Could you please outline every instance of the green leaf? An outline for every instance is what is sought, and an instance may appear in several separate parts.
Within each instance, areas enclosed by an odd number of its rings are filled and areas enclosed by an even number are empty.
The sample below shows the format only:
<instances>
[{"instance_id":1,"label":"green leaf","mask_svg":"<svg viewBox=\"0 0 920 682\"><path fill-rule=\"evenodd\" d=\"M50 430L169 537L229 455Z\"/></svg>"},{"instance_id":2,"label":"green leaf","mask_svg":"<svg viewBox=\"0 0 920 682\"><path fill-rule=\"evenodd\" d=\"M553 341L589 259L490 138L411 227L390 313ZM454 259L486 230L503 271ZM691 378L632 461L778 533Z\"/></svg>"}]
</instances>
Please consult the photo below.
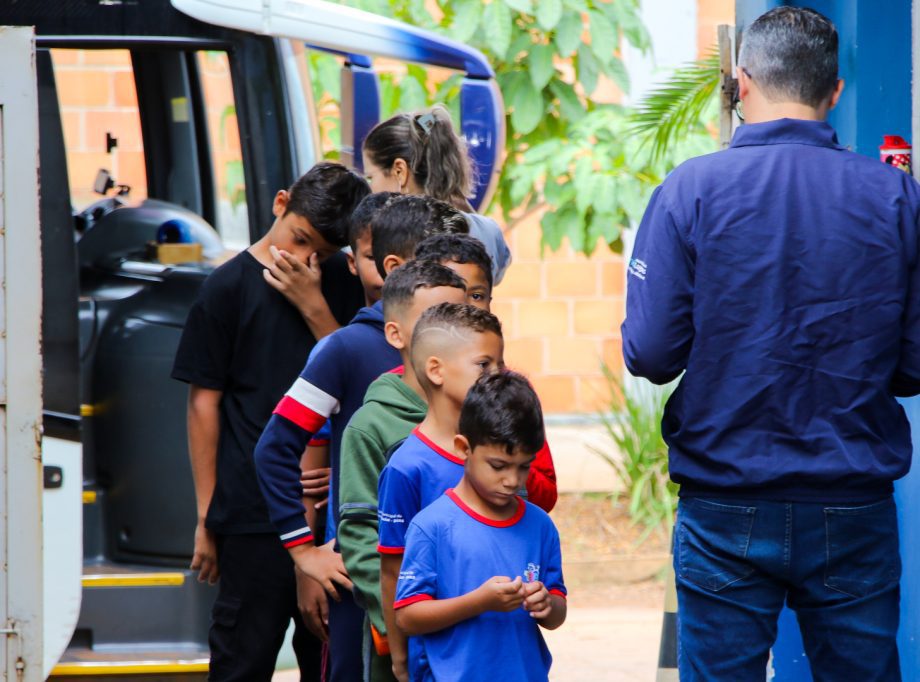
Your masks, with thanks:
<instances>
[{"instance_id":1,"label":"green leaf","mask_svg":"<svg viewBox=\"0 0 920 682\"><path fill-rule=\"evenodd\" d=\"M332 55L316 53L311 53L311 64L319 84L320 90L318 100L323 94L327 95L337 102L341 100L341 65L337 59Z\"/></svg>"},{"instance_id":2,"label":"green leaf","mask_svg":"<svg viewBox=\"0 0 920 682\"><path fill-rule=\"evenodd\" d=\"M525 14L533 14L533 3L529 0L493 0L493 2L502 1L512 9Z\"/></svg>"},{"instance_id":3,"label":"green leaf","mask_svg":"<svg viewBox=\"0 0 920 682\"><path fill-rule=\"evenodd\" d=\"M562 0L538 0L536 10L536 18L540 27L547 31L554 29L562 17L563 11L563 7Z\"/></svg>"},{"instance_id":4,"label":"green leaf","mask_svg":"<svg viewBox=\"0 0 920 682\"><path fill-rule=\"evenodd\" d=\"M428 94L425 88L414 78L405 78L399 83L400 99L400 107L405 111L418 111L426 108L428 104Z\"/></svg>"},{"instance_id":5,"label":"green leaf","mask_svg":"<svg viewBox=\"0 0 920 682\"><path fill-rule=\"evenodd\" d=\"M718 96L721 76L718 53L714 51L702 59L680 67L662 84L654 88L640 101L632 118L632 132L639 135L646 142L650 142L652 146L651 156L653 161L660 160L676 140L686 136L687 132Z\"/></svg>"},{"instance_id":6,"label":"green leaf","mask_svg":"<svg viewBox=\"0 0 920 682\"><path fill-rule=\"evenodd\" d=\"M534 44L531 48L528 57L528 67L532 83L536 89L541 90L545 87L555 73L555 67L553 61L553 50L551 46L543 44Z\"/></svg>"},{"instance_id":7,"label":"green leaf","mask_svg":"<svg viewBox=\"0 0 920 682\"><path fill-rule=\"evenodd\" d=\"M629 93L631 85L629 75L621 59L614 57L606 66L605 72L613 81L625 94Z\"/></svg>"},{"instance_id":8,"label":"green leaf","mask_svg":"<svg viewBox=\"0 0 920 682\"><path fill-rule=\"evenodd\" d=\"M597 87L599 67L595 58L590 48L583 44L579 46L577 53L577 75L586 96L590 97Z\"/></svg>"},{"instance_id":9,"label":"green leaf","mask_svg":"<svg viewBox=\"0 0 920 682\"><path fill-rule=\"evenodd\" d=\"M591 37L591 49L600 62L605 65L615 58L615 52L619 46L617 33L614 25L604 13L598 10L589 10L590 23L589 30Z\"/></svg>"},{"instance_id":10,"label":"green leaf","mask_svg":"<svg viewBox=\"0 0 920 682\"><path fill-rule=\"evenodd\" d=\"M592 188L594 195L593 205L596 211L607 214L612 214L616 208L617 196L617 185L615 180L610 174L604 173L600 173L595 176L596 180L595 184Z\"/></svg>"},{"instance_id":11,"label":"green leaf","mask_svg":"<svg viewBox=\"0 0 920 682\"><path fill-rule=\"evenodd\" d=\"M478 27L483 11L483 6L481 0L454 0L450 5L454 13L448 31L449 35L454 39L460 42L467 42L472 38Z\"/></svg>"},{"instance_id":12,"label":"green leaf","mask_svg":"<svg viewBox=\"0 0 920 682\"><path fill-rule=\"evenodd\" d=\"M512 107L511 120L515 133L526 134L534 130L543 116L544 110L543 98L541 92L535 88L530 81L526 80L515 91L514 98L510 103Z\"/></svg>"},{"instance_id":13,"label":"green leaf","mask_svg":"<svg viewBox=\"0 0 920 682\"><path fill-rule=\"evenodd\" d=\"M554 33L553 40L559 51L559 56L565 58L569 57L573 53L580 43L583 30L583 20L580 12L570 11L565 13L557 25Z\"/></svg>"},{"instance_id":14,"label":"green leaf","mask_svg":"<svg viewBox=\"0 0 920 682\"><path fill-rule=\"evenodd\" d=\"M549 88L552 93L559 101L562 116L573 121L577 121L585 115L586 109L571 85L558 79L550 81Z\"/></svg>"},{"instance_id":15,"label":"green leaf","mask_svg":"<svg viewBox=\"0 0 920 682\"><path fill-rule=\"evenodd\" d=\"M513 39L509 48L505 56L505 61L512 63L518 62L518 57L523 53L529 52L530 48L534 44L532 36L527 32L521 31Z\"/></svg>"},{"instance_id":16,"label":"green leaf","mask_svg":"<svg viewBox=\"0 0 920 682\"><path fill-rule=\"evenodd\" d=\"M594 172L592 160L589 156L582 156L576 163L575 173L573 179L576 192L576 209L580 218L584 217L594 198L593 191L593 184Z\"/></svg>"},{"instance_id":17,"label":"green leaf","mask_svg":"<svg viewBox=\"0 0 920 682\"><path fill-rule=\"evenodd\" d=\"M500 56L506 53L511 43L512 31L512 18L509 6L500 0L493 0L485 9L483 18L486 38L488 42L488 48L495 54Z\"/></svg>"}]
</instances>

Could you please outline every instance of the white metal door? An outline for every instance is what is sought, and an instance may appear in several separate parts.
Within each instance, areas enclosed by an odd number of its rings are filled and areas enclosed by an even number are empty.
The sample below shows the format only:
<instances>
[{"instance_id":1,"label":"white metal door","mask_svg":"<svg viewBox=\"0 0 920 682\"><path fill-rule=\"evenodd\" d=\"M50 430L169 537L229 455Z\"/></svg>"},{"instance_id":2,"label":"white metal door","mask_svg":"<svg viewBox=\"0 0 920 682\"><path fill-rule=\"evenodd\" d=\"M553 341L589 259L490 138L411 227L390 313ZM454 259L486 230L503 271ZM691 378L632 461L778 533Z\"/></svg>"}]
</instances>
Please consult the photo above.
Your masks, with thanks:
<instances>
[{"instance_id":1,"label":"white metal door","mask_svg":"<svg viewBox=\"0 0 920 682\"><path fill-rule=\"evenodd\" d=\"M33 29L20 27L0 27L0 62L3 66L3 76L0 80L0 515L0 625L5 641L0 648L0 672L6 680L36 681L42 680L42 547L41 372L40 336L41 278L38 188L38 116Z\"/></svg>"}]
</instances>

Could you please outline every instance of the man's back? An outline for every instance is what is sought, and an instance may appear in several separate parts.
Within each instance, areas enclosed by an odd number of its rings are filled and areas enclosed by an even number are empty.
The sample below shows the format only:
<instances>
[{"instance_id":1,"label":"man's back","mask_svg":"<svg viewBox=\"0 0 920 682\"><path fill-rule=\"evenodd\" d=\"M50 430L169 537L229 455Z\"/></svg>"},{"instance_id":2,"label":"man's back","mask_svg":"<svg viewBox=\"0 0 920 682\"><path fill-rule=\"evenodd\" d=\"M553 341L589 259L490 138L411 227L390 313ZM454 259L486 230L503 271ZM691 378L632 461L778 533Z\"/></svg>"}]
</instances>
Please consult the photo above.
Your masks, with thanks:
<instances>
[{"instance_id":1,"label":"man's back","mask_svg":"<svg viewBox=\"0 0 920 682\"><path fill-rule=\"evenodd\" d=\"M658 190L645 222L659 227L640 231L630 268L631 297L623 329L624 351L630 370L658 381L672 380L683 368L687 370L667 408L663 429L671 450L671 474L689 492L716 491L764 498L842 500L872 499L891 490L891 481L907 472L910 455L909 427L892 391L892 381L905 383L906 392L916 391L917 360L901 353L905 335L918 335L907 320L910 280L916 268L920 191L910 176L838 147L831 127L821 122L785 119L741 127L729 150L685 163ZM672 291L678 291L665 315L645 304L660 286Z\"/></svg>"}]
</instances>

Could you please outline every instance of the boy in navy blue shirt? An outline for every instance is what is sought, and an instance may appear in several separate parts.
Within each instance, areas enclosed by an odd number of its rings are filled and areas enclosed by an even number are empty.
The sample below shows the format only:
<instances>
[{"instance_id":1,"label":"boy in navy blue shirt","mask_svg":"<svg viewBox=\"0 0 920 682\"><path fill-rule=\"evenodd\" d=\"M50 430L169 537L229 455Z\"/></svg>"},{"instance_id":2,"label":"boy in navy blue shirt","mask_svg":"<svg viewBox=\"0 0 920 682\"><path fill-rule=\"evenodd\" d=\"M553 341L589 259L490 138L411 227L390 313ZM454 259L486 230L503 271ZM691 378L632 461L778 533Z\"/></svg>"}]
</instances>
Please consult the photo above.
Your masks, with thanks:
<instances>
[{"instance_id":1,"label":"boy in navy blue shirt","mask_svg":"<svg viewBox=\"0 0 920 682\"><path fill-rule=\"evenodd\" d=\"M308 568L310 556L315 556L314 535L304 515L301 476L301 457L312 436L329 418L331 422L330 457L330 505L325 537L328 543L334 540L338 509L336 502L338 467L342 432L350 417L362 403L365 392L372 380L400 364L399 354L384 337L382 308L380 302L362 309L347 326L334 332L278 404L255 449L256 470L271 519L295 562L300 568ZM376 267L382 277L406 260L410 260L418 243L431 234L468 230L468 225L459 211L431 197L400 196L391 199L371 217L371 242ZM352 586L343 570L328 577L322 586L339 602L331 605L329 617L331 679L336 680L362 679L363 675L360 653L364 613L355 605L350 592L338 594L333 582L349 590Z\"/></svg>"},{"instance_id":2,"label":"boy in navy blue shirt","mask_svg":"<svg viewBox=\"0 0 920 682\"><path fill-rule=\"evenodd\" d=\"M414 682L433 680L494 680L529 682L547 679L552 659L538 627L557 629L567 616L558 531L546 513L515 495L527 479L530 465L545 440L540 402L524 376L505 371L481 377L469 392L463 404L453 450L465 463L463 476L458 484L423 510L410 523L394 607L398 626L410 636L410 679Z\"/></svg>"}]
</instances>

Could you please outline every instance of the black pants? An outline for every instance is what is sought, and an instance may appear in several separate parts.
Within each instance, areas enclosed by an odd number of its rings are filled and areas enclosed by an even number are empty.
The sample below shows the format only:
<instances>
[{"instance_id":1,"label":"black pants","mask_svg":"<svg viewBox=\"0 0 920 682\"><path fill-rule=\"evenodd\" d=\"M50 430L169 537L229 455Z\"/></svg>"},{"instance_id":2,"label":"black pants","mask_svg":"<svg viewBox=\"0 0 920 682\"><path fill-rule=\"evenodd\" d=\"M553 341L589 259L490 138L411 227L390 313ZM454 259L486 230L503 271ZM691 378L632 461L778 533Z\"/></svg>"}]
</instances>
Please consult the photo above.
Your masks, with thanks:
<instances>
[{"instance_id":1,"label":"black pants","mask_svg":"<svg viewBox=\"0 0 920 682\"><path fill-rule=\"evenodd\" d=\"M356 604L352 592L339 588L340 602L329 599L330 665L329 682L361 682L365 678L362 652L363 648L365 612Z\"/></svg>"},{"instance_id":2,"label":"black pants","mask_svg":"<svg viewBox=\"0 0 920 682\"><path fill-rule=\"evenodd\" d=\"M270 681L286 631L293 618L295 625L293 645L300 669L302 682L319 682L322 678L322 644L304 625L297 607L294 562L274 534L254 535L218 535L219 592L212 611L209 640L211 654L209 679L218 682L238 681L251 682Z\"/></svg>"}]
</instances>

